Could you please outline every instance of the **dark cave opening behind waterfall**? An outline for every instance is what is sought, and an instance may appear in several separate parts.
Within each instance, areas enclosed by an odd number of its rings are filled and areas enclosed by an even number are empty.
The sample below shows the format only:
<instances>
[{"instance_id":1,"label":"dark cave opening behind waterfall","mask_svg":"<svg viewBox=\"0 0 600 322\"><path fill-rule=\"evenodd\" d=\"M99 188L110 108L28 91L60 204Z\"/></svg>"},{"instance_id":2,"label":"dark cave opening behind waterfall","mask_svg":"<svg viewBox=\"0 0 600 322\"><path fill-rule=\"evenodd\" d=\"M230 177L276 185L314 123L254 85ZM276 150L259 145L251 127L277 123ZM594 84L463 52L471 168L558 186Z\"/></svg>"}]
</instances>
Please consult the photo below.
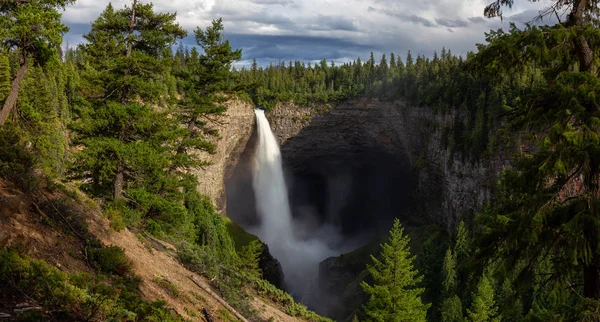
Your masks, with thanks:
<instances>
[{"instance_id":1,"label":"dark cave opening behind waterfall","mask_svg":"<svg viewBox=\"0 0 600 322\"><path fill-rule=\"evenodd\" d=\"M318 260L297 254L286 254L286 262L297 262L293 268L303 273L291 272L289 267L284 266L285 288L298 300L321 313L327 313L327 308L321 306L329 301L323 299L317 283L319 262L329 257L351 251L384 235L390 227L394 217L399 216L405 207L413 184L408 159L401 151L389 149L389 145L381 144L379 140L364 136L346 135L347 142L338 142L339 146L314 145L309 141L326 135L334 135L335 124L328 126L326 132L318 124L314 128L309 125L298 135L286 141L281 147L285 178L293 221L292 226L298 240L325 246L330 251L314 255ZM238 163L226 181L227 212L229 217L250 232L257 233L261 224L261 219L257 212L253 180L254 157L258 137L255 129Z\"/></svg>"}]
</instances>

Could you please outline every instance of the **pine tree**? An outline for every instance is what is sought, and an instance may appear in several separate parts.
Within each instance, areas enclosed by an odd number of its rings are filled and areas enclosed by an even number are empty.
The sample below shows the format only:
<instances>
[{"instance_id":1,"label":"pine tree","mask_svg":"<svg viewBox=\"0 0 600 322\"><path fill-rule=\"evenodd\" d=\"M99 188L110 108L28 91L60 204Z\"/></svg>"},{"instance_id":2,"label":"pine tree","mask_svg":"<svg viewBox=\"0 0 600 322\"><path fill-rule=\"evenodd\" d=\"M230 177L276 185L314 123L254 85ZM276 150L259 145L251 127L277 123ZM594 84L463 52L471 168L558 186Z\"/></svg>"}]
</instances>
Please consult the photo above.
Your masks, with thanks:
<instances>
[{"instance_id":1,"label":"pine tree","mask_svg":"<svg viewBox=\"0 0 600 322\"><path fill-rule=\"evenodd\" d=\"M361 285L366 294L370 297L368 302L364 308L364 312L368 321L379 321L383 322L394 321L425 321L427 312L431 304L423 304L421 299L424 289L416 286L423 278L413 266L414 256L411 256L409 248L409 237L403 233L405 232L397 218L390 232L389 241L381 245L380 259L370 256L374 264L366 266L373 281L373 286L362 281Z\"/></svg>"},{"instance_id":2,"label":"pine tree","mask_svg":"<svg viewBox=\"0 0 600 322\"><path fill-rule=\"evenodd\" d=\"M26 74L30 64L30 58L37 64L43 64L56 54L56 48L62 43L62 35L68 31L68 27L61 23L61 15L57 10L64 9L66 5L74 2L76 0L41 0L37 1L0 1L0 43L4 44L8 50L14 49L18 52L19 62L19 68L12 83L10 92L0 111L0 126L4 124L13 108L17 105L20 85Z\"/></svg>"},{"instance_id":3,"label":"pine tree","mask_svg":"<svg viewBox=\"0 0 600 322\"><path fill-rule=\"evenodd\" d=\"M80 110L81 120L74 125L78 142L87 148L78 153L77 172L83 177L89 176L96 191L106 193L108 188L112 186L115 201L123 198L124 188L128 182L142 182L150 178L141 174L151 175L152 180L168 180L160 171L172 161L169 144L178 134L179 127L168 115L168 111L157 110L151 106L163 95L161 84L172 57L161 57L163 51L185 35L185 31L175 24L175 15L166 13L155 14L151 4L138 4L135 0L131 8L116 10L109 4L92 26L91 31L83 37L89 42L82 47L88 62L85 77L91 89L87 97L92 106Z\"/></svg>"},{"instance_id":4,"label":"pine tree","mask_svg":"<svg viewBox=\"0 0 600 322\"><path fill-rule=\"evenodd\" d=\"M460 298L454 293L456 292L455 288L457 283L456 262L451 249L448 248L445 255L443 265L443 273L442 288L444 297L440 309L442 322L459 322L463 321L462 304Z\"/></svg>"},{"instance_id":5,"label":"pine tree","mask_svg":"<svg viewBox=\"0 0 600 322\"><path fill-rule=\"evenodd\" d=\"M454 252L454 257L456 261L460 263L462 262L471 255L471 249L469 233L468 229L467 229L465 224L462 220L458 226L455 239Z\"/></svg>"},{"instance_id":6,"label":"pine tree","mask_svg":"<svg viewBox=\"0 0 600 322\"><path fill-rule=\"evenodd\" d=\"M492 322L501 321L501 318L497 316L497 309L494 298L494 289L489 279L484 274L481 278L477 286L476 292L472 294L472 299L471 308L467 310L469 322Z\"/></svg>"},{"instance_id":7,"label":"pine tree","mask_svg":"<svg viewBox=\"0 0 600 322\"><path fill-rule=\"evenodd\" d=\"M240 260L241 267L240 268L243 272L248 274L256 278L261 278L262 272L259 265L261 255L263 251L264 246L260 241L255 239L251 241L248 245L242 247L242 250L238 253Z\"/></svg>"},{"instance_id":8,"label":"pine tree","mask_svg":"<svg viewBox=\"0 0 600 322\"><path fill-rule=\"evenodd\" d=\"M456 285L456 278L457 280L456 271L456 264L455 259L450 248L448 248L445 255L443 265L443 279L442 283L443 289L446 294L452 294Z\"/></svg>"},{"instance_id":9,"label":"pine tree","mask_svg":"<svg viewBox=\"0 0 600 322\"><path fill-rule=\"evenodd\" d=\"M462 304L460 299L457 295L454 295L443 300L440 308L441 316L441 322L461 322L465 321L462 310Z\"/></svg>"},{"instance_id":10,"label":"pine tree","mask_svg":"<svg viewBox=\"0 0 600 322\"><path fill-rule=\"evenodd\" d=\"M178 117L180 122L186 126L187 133L178 144L176 158L170 168L171 172L177 169L183 170L194 164L193 156L186 152L190 149L198 149L213 153L215 148L214 144L205 138L202 128L210 114L223 114L226 109L225 103L229 98L226 94L233 90L232 82L233 78L231 68L233 63L241 58L241 50L232 50L230 43L223 38L223 28L222 19L213 21L211 26L204 30L197 28L195 34L197 44L203 48L203 52L197 59L193 57L189 59L190 63L187 66L187 70L179 75L182 81L183 97L179 103Z\"/></svg>"},{"instance_id":11,"label":"pine tree","mask_svg":"<svg viewBox=\"0 0 600 322\"><path fill-rule=\"evenodd\" d=\"M522 31L513 25L509 31L492 31L487 36L487 44L479 47L479 53L469 62L474 71L484 72L497 83L502 75L530 72L529 81L517 99L512 102L506 129L513 132L527 131L522 146L535 146L535 150L523 150L513 159L513 167L503 172L493 200L482 214L477 217L482 228L478 243L480 247L476 258L481 262L494 259L505 269L519 277L518 285L531 285L537 268L548 255L554 259L548 282L556 283L557 288L568 289L572 276L582 276L582 302L600 301L600 202L600 178L599 127L596 112L598 104L597 94L600 90L600 83L593 61L588 63L588 55L573 55L581 51L584 42L595 43L600 39L597 29L585 22L575 23L582 15L593 15L592 7L581 8L586 1L569 1L556 4L572 6L572 11L565 23L554 26L526 26ZM511 81L516 83L523 80L513 76ZM532 75L530 66L535 66L536 72ZM515 265L525 260L529 265ZM538 48L532 52L527 48ZM578 6L583 12L575 11Z\"/></svg>"}]
</instances>

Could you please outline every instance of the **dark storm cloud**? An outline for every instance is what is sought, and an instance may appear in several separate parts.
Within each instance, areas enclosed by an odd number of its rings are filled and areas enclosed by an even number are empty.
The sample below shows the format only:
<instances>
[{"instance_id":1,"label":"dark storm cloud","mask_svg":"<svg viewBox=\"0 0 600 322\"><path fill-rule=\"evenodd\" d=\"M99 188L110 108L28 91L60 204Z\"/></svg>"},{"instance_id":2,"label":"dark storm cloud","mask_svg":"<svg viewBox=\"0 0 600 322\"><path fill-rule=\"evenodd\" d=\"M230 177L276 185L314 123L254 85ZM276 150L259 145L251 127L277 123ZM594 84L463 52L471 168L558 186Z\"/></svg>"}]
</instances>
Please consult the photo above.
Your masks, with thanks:
<instances>
[{"instance_id":1,"label":"dark storm cloud","mask_svg":"<svg viewBox=\"0 0 600 322\"><path fill-rule=\"evenodd\" d=\"M353 20L340 16L329 16L319 15L316 20L315 25L309 26L310 29L315 30L330 30L353 31L358 31L358 27Z\"/></svg>"},{"instance_id":2,"label":"dark storm cloud","mask_svg":"<svg viewBox=\"0 0 600 322\"><path fill-rule=\"evenodd\" d=\"M471 22L481 24L479 23L484 23L487 21L482 17L470 17L467 19Z\"/></svg>"},{"instance_id":3,"label":"dark storm cloud","mask_svg":"<svg viewBox=\"0 0 600 322\"><path fill-rule=\"evenodd\" d=\"M354 53L367 51L371 49L371 46L354 43L350 41L334 38L324 37L298 36L285 36L242 34L229 34L228 38L231 42L232 46L236 48L242 48L244 59L248 59L255 58L260 61L271 61L275 62L279 60L284 61L299 59L308 61L326 59L336 60L348 57L353 57Z\"/></svg>"},{"instance_id":4,"label":"dark storm cloud","mask_svg":"<svg viewBox=\"0 0 600 322\"><path fill-rule=\"evenodd\" d=\"M483 8L486 1L435 0L410 1L406 0L189 0L154 1L157 9L163 12L178 12L178 22L190 32L197 26L206 28L212 19L222 17L225 25L225 34L235 48L242 48L246 61L256 57L259 62L276 62L280 60L318 60L325 58L337 61L346 61L361 57L366 60L372 50L377 60L383 54L392 52L404 56L409 49L414 53L429 55L443 47L450 48L459 55L475 49L475 44L484 40L484 31L491 29L507 28L509 22L516 22L519 27L537 15L542 3L519 2L510 10L506 9L505 20L483 18ZM79 0L73 6L69 6L62 19L73 29L64 37L71 47L83 41L82 35L89 31L89 22L94 20L109 1L119 8L131 0ZM188 37L182 41L188 46L195 46L194 37ZM552 23L557 20L554 16L542 23Z\"/></svg>"},{"instance_id":5,"label":"dark storm cloud","mask_svg":"<svg viewBox=\"0 0 600 322\"><path fill-rule=\"evenodd\" d=\"M69 25L70 30L63 38L63 43L64 45L72 48L85 41L83 35L88 33L90 30L90 24L74 23Z\"/></svg>"},{"instance_id":6,"label":"dark storm cloud","mask_svg":"<svg viewBox=\"0 0 600 322\"><path fill-rule=\"evenodd\" d=\"M235 23L242 22L260 24L272 25L276 25L280 28L285 29L293 29L295 23L289 18L285 16L273 14L270 10L266 9L256 12L251 12L241 13L235 10L222 10L215 12L215 15L223 18L224 21L228 23Z\"/></svg>"},{"instance_id":7,"label":"dark storm cloud","mask_svg":"<svg viewBox=\"0 0 600 322\"><path fill-rule=\"evenodd\" d=\"M438 25L444 26L450 28L459 28L466 27L468 26L468 22L464 20L456 19L456 20L441 18L434 19Z\"/></svg>"},{"instance_id":8,"label":"dark storm cloud","mask_svg":"<svg viewBox=\"0 0 600 322\"><path fill-rule=\"evenodd\" d=\"M408 21L417 24L421 24L426 27L435 27L436 25L431 21L423 17L412 14L413 15L408 15L403 13L395 12L390 10L384 9L377 9L373 8L372 11L370 6L369 9L371 12L375 11L386 15L406 21Z\"/></svg>"}]
</instances>

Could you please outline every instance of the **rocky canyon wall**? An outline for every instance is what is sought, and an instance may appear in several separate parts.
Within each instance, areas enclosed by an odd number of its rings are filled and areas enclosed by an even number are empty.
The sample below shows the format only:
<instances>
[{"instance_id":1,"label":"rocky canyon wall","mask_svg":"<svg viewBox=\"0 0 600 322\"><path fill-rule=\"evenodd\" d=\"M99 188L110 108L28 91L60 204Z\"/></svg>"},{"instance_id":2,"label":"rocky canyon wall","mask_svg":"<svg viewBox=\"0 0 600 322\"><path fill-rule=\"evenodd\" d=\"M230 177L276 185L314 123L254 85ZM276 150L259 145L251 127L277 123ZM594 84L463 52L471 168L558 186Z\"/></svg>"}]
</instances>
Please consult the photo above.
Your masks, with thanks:
<instances>
[{"instance_id":1,"label":"rocky canyon wall","mask_svg":"<svg viewBox=\"0 0 600 322\"><path fill-rule=\"evenodd\" d=\"M344 102L337 105L324 105L309 108L290 104L281 104L268 114L269 121L280 142L285 165L292 171L303 171L317 160L320 166L327 170L354 162L358 162L365 154L373 153L372 158L376 160L381 152L397 157L397 167L409 168L415 180L409 193L418 200L419 215L443 224L449 230L454 229L459 218L480 209L490 196L490 188L496 181L497 175L504 164L497 158L489 158L476 163L464 160L458 155L452 155L442 144L443 127L451 125L455 115L437 115L430 108L409 106L401 101L392 102L373 99L360 99ZM377 167L377 161L372 166Z\"/></svg>"},{"instance_id":2,"label":"rocky canyon wall","mask_svg":"<svg viewBox=\"0 0 600 322\"><path fill-rule=\"evenodd\" d=\"M221 213L226 213L225 187L224 182L237 163L245 148L247 143L251 136L254 126L254 106L250 103L239 100L232 100L227 103L227 111L222 115L200 120L206 122L205 133L217 130L217 135L207 135L210 141L216 145L216 151L213 155L203 151L193 152L199 154L203 161L209 162L210 164L201 168L195 169L194 173L199 177L199 191L210 198Z\"/></svg>"}]
</instances>

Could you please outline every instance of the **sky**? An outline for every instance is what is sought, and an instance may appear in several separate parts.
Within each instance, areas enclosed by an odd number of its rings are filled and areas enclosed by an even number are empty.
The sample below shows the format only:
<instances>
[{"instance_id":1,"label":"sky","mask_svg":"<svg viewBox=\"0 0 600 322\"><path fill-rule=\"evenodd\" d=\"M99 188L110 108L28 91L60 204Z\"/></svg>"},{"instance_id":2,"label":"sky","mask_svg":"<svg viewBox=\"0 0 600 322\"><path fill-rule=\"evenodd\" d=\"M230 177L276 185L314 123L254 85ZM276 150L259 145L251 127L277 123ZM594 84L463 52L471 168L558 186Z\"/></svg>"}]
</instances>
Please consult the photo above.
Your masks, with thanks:
<instances>
[{"instance_id":1,"label":"sky","mask_svg":"<svg viewBox=\"0 0 600 322\"><path fill-rule=\"evenodd\" d=\"M314 61L324 59L340 62L350 61L360 56L365 61L373 51L377 60L384 53L394 52L404 57L409 49L414 54L423 54L429 56L445 47L456 54L464 54L476 48L476 44L484 41L484 32L493 29L509 27L509 22L514 22L518 25L531 21L550 0L531 2L524 0L516 0L513 8L504 8L504 20L483 18L483 10L489 0L262 0L154 0L155 9L162 12L177 12L178 23L191 33L198 26L205 29L213 19L223 17L226 38L230 40L233 47L242 49L244 59L237 65L248 65L254 57L261 65L291 60ZM84 41L82 35L89 31L89 26L110 1L118 9L132 0L79 0L67 8L62 19L72 29L65 37L64 45L74 46ZM183 39L185 45L194 46L193 36Z\"/></svg>"}]
</instances>

